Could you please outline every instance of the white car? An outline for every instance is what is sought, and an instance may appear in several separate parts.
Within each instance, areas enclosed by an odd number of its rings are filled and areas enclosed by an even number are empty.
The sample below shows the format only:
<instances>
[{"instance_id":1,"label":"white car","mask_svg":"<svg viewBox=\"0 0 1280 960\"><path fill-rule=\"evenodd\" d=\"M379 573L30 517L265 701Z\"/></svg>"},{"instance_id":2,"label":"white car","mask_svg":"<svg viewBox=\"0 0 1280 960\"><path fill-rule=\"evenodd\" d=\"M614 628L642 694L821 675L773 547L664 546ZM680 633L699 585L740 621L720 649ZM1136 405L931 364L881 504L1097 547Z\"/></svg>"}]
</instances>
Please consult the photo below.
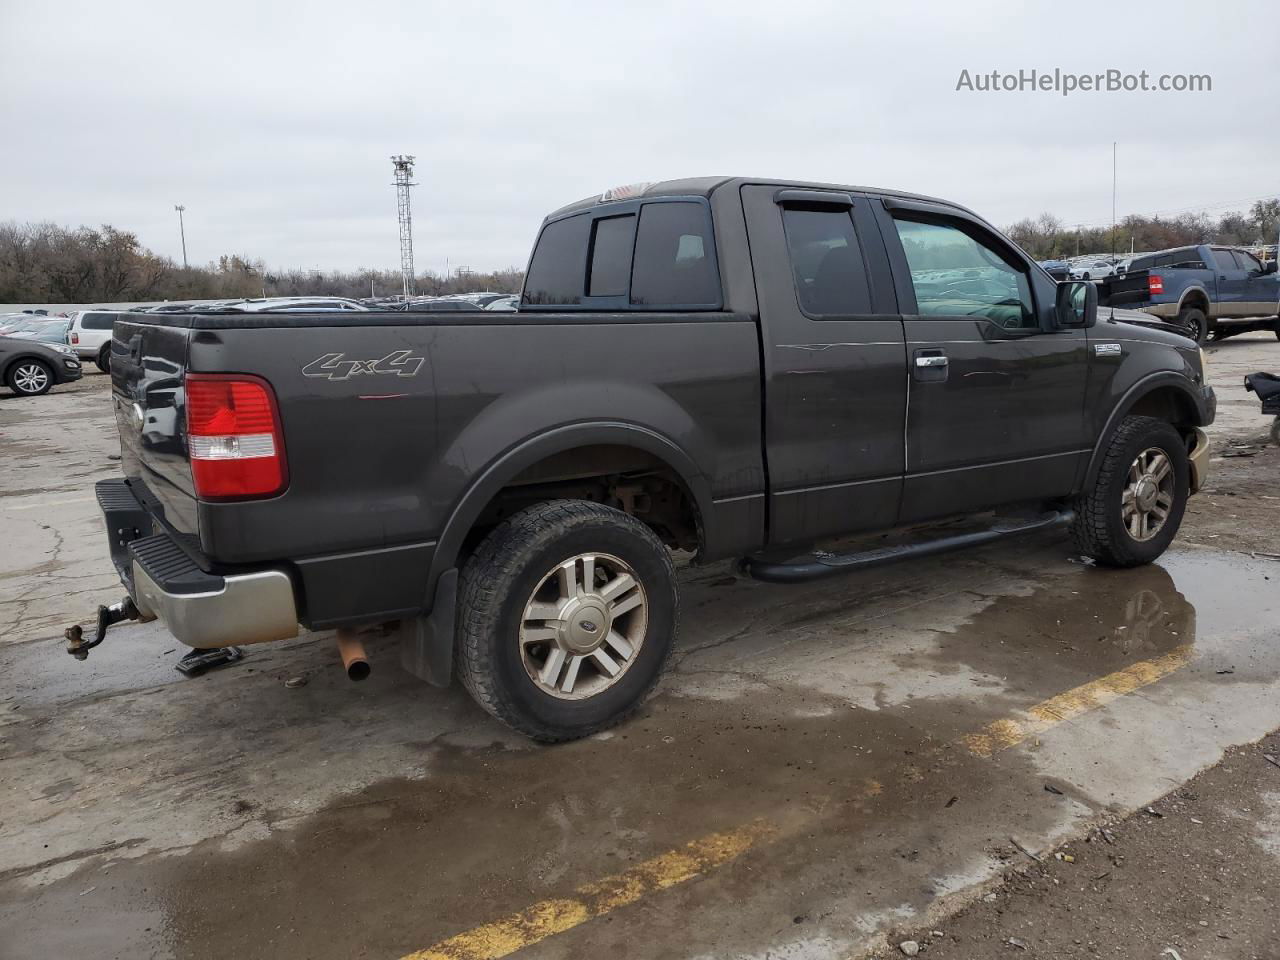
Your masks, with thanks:
<instances>
[{"instance_id":1,"label":"white car","mask_svg":"<svg viewBox=\"0 0 1280 960\"><path fill-rule=\"evenodd\" d=\"M113 324L119 313L105 311L85 310L72 313L67 333L67 343L81 360L93 360L100 370L106 373L110 371L110 347Z\"/></svg>"},{"instance_id":2,"label":"white car","mask_svg":"<svg viewBox=\"0 0 1280 960\"><path fill-rule=\"evenodd\" d=\"M1070 272L1071 278L1077 280L1091 280L1109 277L1115 274L1115 266L1110 262L1102 260L1079 263L1072 266Z\"/></svg>"}]
</instances>

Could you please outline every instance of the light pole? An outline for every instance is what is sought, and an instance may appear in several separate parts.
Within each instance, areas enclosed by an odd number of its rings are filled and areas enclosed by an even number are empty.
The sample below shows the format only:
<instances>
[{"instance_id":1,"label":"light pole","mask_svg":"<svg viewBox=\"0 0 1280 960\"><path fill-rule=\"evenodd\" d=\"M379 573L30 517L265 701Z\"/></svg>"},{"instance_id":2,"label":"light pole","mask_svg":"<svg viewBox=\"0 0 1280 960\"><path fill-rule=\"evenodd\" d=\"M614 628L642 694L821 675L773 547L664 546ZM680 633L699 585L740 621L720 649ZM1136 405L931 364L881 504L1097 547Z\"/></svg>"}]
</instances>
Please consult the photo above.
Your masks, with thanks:
<instances>
[{"instance_id":1,"label":"light pole","mask_svg":"<svg viewBox=\"0 0 1280 960\"><path fill-rule=\"evenodd\" d=\"M180 231L182 245L184 269L188 268L186 245L185 244L185 230L183 216L185 210L185 206L180 204L175 204L174 209L179 213Z\"/></svg>"}]
</instances>

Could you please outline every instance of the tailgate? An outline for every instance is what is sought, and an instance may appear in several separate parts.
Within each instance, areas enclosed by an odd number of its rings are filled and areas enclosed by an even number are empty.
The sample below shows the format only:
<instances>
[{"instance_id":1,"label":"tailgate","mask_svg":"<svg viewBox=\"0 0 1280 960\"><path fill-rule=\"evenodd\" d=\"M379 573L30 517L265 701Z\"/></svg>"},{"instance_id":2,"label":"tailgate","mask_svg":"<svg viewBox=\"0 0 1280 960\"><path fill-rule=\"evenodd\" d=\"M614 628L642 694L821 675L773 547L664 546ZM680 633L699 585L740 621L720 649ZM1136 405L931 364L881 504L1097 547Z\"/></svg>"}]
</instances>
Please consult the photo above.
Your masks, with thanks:
<instances>
[{"instance_id":1,"label":"tailgate","mask_svg":"<svg viewBox=\"0 0 1280 960\"><path fill-rule=\"evenodd\" d=\"M183 381L186 370L190 329L185 318L158 316L154 318L122 314L113 326L111 370L113 407L120 440L123 473L140 500L177 532L193 535L197 533L196 503L190 465L187 458Z\"/></svg>"},{"instance_id":2,"label":"tailgate","mask_svg":"<svg viewBox=\"0 0 1280 960\"><path fill-rule=\"evenodd\" d=\"M1150 298L1148 280L1149 270L1139 270L1120 277L1112 277L1101 284L1099 300L1100 304L1118 307L1130 307L1146 303Z\"/></svg>"}]
</instances>

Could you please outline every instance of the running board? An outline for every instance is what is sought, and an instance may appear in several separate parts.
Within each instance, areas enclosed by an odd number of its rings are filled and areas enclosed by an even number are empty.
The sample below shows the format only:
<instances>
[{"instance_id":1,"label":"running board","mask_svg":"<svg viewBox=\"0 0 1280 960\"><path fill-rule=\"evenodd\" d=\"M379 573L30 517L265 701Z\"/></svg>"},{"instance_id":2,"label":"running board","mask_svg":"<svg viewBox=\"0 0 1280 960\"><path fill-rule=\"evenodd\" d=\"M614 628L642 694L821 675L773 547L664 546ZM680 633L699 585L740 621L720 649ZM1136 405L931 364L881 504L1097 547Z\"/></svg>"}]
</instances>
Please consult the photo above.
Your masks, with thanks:
<instances>
[{"instance_id":1,"label":"running board","mask_svg":"<svg viewBox=\"0 0 1280 960\"><path fill-rule=\"evenodd\" d=\"M743 562L746 572L755 579L777 583L799 583L860 569L972 547L1015 536L1069 525L1076 518L1073 510L1061 510L1033 519L1001 519L987 529L925 541L844 554L817 552L810 554L811 558L777 563L748 556Z\"/></svg>"}]
</instances>

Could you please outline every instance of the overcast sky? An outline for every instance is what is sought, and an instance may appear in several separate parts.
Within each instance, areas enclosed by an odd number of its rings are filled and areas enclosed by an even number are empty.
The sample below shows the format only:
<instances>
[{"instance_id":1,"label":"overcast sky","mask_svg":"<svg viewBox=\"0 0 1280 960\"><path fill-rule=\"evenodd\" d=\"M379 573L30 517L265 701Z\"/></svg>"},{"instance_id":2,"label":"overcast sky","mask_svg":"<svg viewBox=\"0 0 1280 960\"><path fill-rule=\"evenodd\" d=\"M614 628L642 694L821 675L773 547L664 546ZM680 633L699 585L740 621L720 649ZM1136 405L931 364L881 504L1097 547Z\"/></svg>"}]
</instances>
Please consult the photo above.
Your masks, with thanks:
<instances>
[{"instance_id":1,"label":"overcast sky","mask_svg":"<svg viewBox=\"0 0 1280 960\"><path fill-rule=\"evenodd\" d=\"M199 263L236 251L281 267L399 267L391 153L416 154L415 235L418 269L523 267L537 224L548 210L619 183L701 175L748 175L898 187L961 201L1001 225L1048 209L1070 222L1110 221L1113 140L1119 140L1119 213L1168 211L1280 195L1280 94L1277 90L1276 21L1265 5L1226 7L1203 3L804 2L659 3L460 2L158 3L0 0L0 220L49 220L68 225L109 223L134 232L158 253L181 257L174 203L185 203L189 257ZM1107 70L1211 74L1211 93L957 93L959 74L1056 68L1081 74Z\"/></svg>"}]
</instances>

